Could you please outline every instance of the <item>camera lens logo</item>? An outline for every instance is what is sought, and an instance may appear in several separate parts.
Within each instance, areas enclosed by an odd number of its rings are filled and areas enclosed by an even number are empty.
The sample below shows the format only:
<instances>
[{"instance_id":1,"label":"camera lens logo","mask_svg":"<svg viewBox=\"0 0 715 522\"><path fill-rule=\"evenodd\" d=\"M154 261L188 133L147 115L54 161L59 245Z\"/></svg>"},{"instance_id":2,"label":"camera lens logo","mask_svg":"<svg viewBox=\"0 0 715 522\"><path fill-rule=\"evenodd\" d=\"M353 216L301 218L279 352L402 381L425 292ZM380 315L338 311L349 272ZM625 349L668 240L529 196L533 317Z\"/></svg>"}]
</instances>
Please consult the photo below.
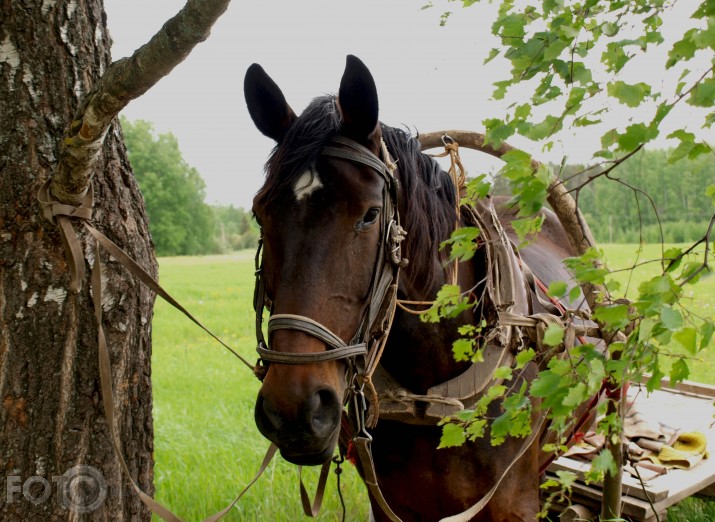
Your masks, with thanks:
<instances>
[{"instance_id":1,"label":"camera lens logo","mask_svg":"<svg viewBox=\"0 0 715 522\"><path fill-rule=\"evenodd\" d=\"M77 465L64 473L60 479L58 485L58 497L61 505L65 508L79 514L84 514L92 512L102 505L107 495L107 485L105 480L101 473L95 468L91 466L81 465Z\"/></svg>"}]
</instances>

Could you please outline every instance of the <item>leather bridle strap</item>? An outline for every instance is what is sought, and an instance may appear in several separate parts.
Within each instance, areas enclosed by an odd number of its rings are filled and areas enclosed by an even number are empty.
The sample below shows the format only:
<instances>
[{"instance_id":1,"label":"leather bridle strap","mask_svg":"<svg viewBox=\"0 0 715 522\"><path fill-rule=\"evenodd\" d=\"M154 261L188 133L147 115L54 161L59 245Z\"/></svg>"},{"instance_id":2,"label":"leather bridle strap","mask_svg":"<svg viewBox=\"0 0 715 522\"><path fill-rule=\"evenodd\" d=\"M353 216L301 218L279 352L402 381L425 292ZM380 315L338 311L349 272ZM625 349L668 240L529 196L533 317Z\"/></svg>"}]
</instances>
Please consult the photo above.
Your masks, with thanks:
<instances>
[{"instance_id":1,"label":"leather bridle strap","mask_svg":"<svg viewBox=\"0 0 715 522\"><path fill-rule=\"evenodd\" d=\"M301 501L304 513L307 516L313 518L317 517L321 507L324 496L324 493L330 467L332 461L330 459L322 465L318 483L316 487L316 493L312 504L302 479L302 466L299 466L299 477Z\"/></svg>"},{"instance_id":2,"label":"leather bridle strap","mask_svg":"<svg viewBox=\"0 0 715 522\"><path fill-rule=\"evenodd\" d=\"M256 256L256 284L254 298L254 308L256 312L256 323L257 351L261 360L268 363L293 364L306 364L368 356L368 342L374 326L380 322L380 315L387 313L385 301L393 302L391 288L396 280L399 267L402 260L399 250L399 242L405 237L400 232L397 211L396 181L393 175L395 165L384 150L385 162L364 146L348 138L337 136L332 139L331 144L340 145L344 148L327 145L321 150L321 155L334 157L365 165L375 170L386 181L383 194L382 233L378 255L378 263L370 290L370 299L366 315L349 344L324 325L310 317L294 314L272 314L268 320L268 340L276 330L296 330L311 336L325 343L329 349L322 352L294 353L273 351L264 337L262 329L263 315L266 299L261 260L261 241ZM399 258L397 263L391 262L392 257Z\"/></svg>"},{"instance_id":3,"label":"leather bridle strap","mask_svg":"<svg viewBox=\"0 0 715 522\"><path fill-rule=\"evenodd\" d=\"M372 496L387 517L393 522L402 522L401 518L393 512L382 493L378 483L370 446L372 439L362 436L358 436L354 438L354 442L362 467L364 481L368 488Z\"/></svg>"},{"instance_id":4,"label":"leather bridle strap","mask_svg":"<svg viewBox=\"0 0 715 522\"><path fill-rule=\"evenodd\" d=\"M367 352L367 347L365 343L359 343L348 345L339 337L322 324L308 317L292 314L275 314L269 318L268 327L268 335L277 330L287 329L301 331L322 341L333 349L322 352L297 353L285 352L280 352L266 348L260 343L257 348L258 355L265 361L286 364L302 364L315 363L361 356L365 356Z\"/></svg>"},{"instance_id":5,"label":"leather bridle strap","mask_svg":"<svg viewBox=\"0 0 715 522\"><path fill-rule=\"evenodd\" d=\"M344 159L370 167L380 174L385 180L389 187L391 188L395 181L391 169L395 165L388 165L367 148L351 139L340 136L336 136L332 140L333 143L344 145L348 149L339 148L330 146L326 146L321 150L321 155L326 156L330 156Z\"/></svg>"}]
</instances>

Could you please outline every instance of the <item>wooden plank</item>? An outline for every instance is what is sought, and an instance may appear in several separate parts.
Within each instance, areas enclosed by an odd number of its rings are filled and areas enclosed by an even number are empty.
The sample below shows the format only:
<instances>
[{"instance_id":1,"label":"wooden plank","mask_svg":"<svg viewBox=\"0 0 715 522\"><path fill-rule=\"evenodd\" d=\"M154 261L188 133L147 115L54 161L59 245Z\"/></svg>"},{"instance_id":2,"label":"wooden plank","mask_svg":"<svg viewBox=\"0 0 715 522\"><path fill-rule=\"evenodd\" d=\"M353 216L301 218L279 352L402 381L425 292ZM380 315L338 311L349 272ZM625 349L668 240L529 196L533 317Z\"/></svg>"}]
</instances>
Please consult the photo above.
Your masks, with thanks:
<instances>
[{"instance_id":1,"label":"wooden plank","mask_svg":"<svg viewBox=\"0 0 715 522\"><path fill-rule=\"evenodd\" d=\"M654 480L645 484L645 491L639 481L634 477L624 473L623 480L623 494L648 501L649 497L652 502L659 502L667 498L669 494L669 484L658 483ZM583 482L585 475L590 469L590 463L588 462L571 459L567 457L560 457L551 464L547 470L551 471L561 470L574 472ZM598 483L593 483L594 487L601 488L602 484Z\"/></svg>"},{"instance_id":2,"label":"wooden plank","mask_svg":"<svg viewBox=\"0 0 715 522\"><path fill-rule=\"evenodd\" d=\"M709 486L715 483L715 460L709 458L693 468L689 470L671 470L665 475L657 479L661 485L670 488L670 493L667 499L656 504L656 508L666 509L671 506L687 497L695 494Z\"/></svg>"},{"instance_id":3,"label":"wooden plank","mask_svg":"<svg viewBox=\"0 0 715 522\"><path fill-rule=\"evenodd\" d=\"M705 398L715 398L715 386L709 384L686 380L679 383L674 387L670 386L670 378L663 378L661 381L661 390L666 390L686 394L693 394L693 395ZM648 379L649 376L645 375L643 381L643 386Z\"/></svg>"},{"instance_id":4,"label":"wooden plank","mask_svg":"<svg viewBox=\"0 0 715 522\"><path fill-rule=\"evenodd\" d=\"M571 500L575 503L582 503L585 505L595 505L600 506L602 498L602 490L598 487L591 485L587 485L581 482L577 482L572 485L572 495ZM654 516L655 513L648 502L628 496L624 496L622 500L622 515L631 517L637 520L645 520ZM548 473L547 478L556 478Z\"/></svg>"},{"instance_id":5,"label":"wooden plank","mask_svg":"<svg viewBox=\"0 0 715 522\"><path fill-rule=\"evenodd\" d=\"M700 431L706 434L710 453L715 446L715 426L713 422L713 400L715 396L715 386L692 382L681 383L676 390L669 388L666 380L663 388L648 395L642 385L632 385L629 391L629 400L636 400L638 411L650 422L656 421L678 428L682 431ZM655 520L656 513L660 515L673 505L691 495L700 494L715 496L715 458L710 457L688 470L671 469L666 474L652 479L645 484L645 492L636 478L626 474L623 480L623 516L639 521ZM601 486L597 484L584 484L583 478L591 463L561 456L550 466L548 471L564 470L574 472L580 479L572 488L572 501L589 506L601 504L602 496ZM648 502L649 497L653 505Z\"/></svg>"}]
</instances>

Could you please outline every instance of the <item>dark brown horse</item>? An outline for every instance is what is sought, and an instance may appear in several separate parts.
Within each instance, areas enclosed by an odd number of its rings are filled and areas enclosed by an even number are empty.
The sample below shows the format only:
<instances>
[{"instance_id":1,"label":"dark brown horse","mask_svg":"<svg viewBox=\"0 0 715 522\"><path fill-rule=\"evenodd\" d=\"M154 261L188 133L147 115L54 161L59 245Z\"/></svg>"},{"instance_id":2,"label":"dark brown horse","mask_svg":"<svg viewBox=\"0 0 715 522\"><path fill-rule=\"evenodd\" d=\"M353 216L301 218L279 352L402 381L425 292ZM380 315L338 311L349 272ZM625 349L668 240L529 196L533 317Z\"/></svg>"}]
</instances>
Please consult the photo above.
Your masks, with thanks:
<instances>
[{"instance_id":1,"label":"dark brown horse","mask_svg":"<svg viewBox=\"0 0 715 522\"><path fill-rule=\"evenodd\" d=\"M247 72L244 87L249 113L260 131L277 142L268 162L266 182L255 198L253 210L262 229L263 251L256 301L259 318L265 305L271 311L267 343L259 330L259 351L267 366L254 413L260 432L278 446L284 459L297 464L318 465L332 458L340 434L344 403L351 395L375 330L372 320L392 302L388 285L382 283L384 273L399 274L397 299L432 300L453 273L439 245L450 236L457 220L453 182L432 158L420 153L417 140L378 121L378 99L374 80L362 61L349 56L338 95L317 98L297 117L281 91L260 66L254 64ZM497 491L475 520L535 520L539 507L539 443L524 447L524 440L508 438L502 446L492 447L487 437L455 448L437 449L441 431L439 426L382 419L370 431L359 421L357 429L370 432L377 481L387 503L403 521L432 521L464 511L485 495L522 450L523 454L506 474ZM380 364L404 388L418 395L464 372L470 363L455 362L451 349L459 325L480 322L484 308L476 306L453 319L430 324L397 308ZM571 279L560 261L570 255L559 221L548 215L540 238L520 254L542 282ZM484 256L476 255L472 260L459 264L459 286L480 296L486 268ZM370 493L374 519L389 520L376 496ZM505 210L501 218L509 235L511 215ZM536 368L529 368L518 379L532 379ZM523 288L514 290L519 299L528 299ZM408 232L400 245L399 224ZM498 415L499 403L492 404L493 414ZM361 420L354 408L350 418ZM394 174L390 158L397 160Z\"/></svg>"}]
</instances>

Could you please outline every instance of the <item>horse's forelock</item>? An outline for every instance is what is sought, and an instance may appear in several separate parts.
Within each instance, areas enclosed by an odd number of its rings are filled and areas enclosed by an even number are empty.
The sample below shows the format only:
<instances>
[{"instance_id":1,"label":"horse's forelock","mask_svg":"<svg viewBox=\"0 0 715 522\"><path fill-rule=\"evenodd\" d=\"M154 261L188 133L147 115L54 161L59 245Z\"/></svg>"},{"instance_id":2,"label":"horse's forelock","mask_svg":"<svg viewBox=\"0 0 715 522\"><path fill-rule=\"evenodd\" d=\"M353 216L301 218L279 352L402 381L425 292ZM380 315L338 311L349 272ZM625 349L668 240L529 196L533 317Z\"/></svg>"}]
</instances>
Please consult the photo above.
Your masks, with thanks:
<instances>
[{"instance_id":1,"label":"horse's forelock","mask_svg":"<svg viewBox=\"0 0 715 522\"><path fill-rule=\"evenodd\" d=\"M453 185L449 177L435 160L421 153L418 141L402 130L381 125L383 137L391 154L398 159L398 174L401 191L401 220L408 232L404 255L411 261L403 273L408 292L424 296L432 287L436 278L435 269L446 260L439 250L440 243L449 237L456 220ZM335 96L323 96L313 100L291 127L282 142L275 147L266 164L266 180L256 197L257 206L265 207L281 197L294 196L293 187L300 176L315 165L322 149L339 132L342 121L336 106ZM440 257L440 263L435 263L435 256Z\"/></svg>"},{"instance_id":2,"label":"horse's forelock","mask_svg":"<svg viewBox=\"0 0 715 522\"><path fill-rule=\"evenodd\" d=\"M315 165L322 149L338 132L342 122L339 112L336 107L335 96L323 96L314 99L292 125L282 142L275 146L266 164L266 180L256 197L257 205L265 206L285 193L292 194L292 188L297 179L308 169Z\"/></svg>"}]
</instances>

